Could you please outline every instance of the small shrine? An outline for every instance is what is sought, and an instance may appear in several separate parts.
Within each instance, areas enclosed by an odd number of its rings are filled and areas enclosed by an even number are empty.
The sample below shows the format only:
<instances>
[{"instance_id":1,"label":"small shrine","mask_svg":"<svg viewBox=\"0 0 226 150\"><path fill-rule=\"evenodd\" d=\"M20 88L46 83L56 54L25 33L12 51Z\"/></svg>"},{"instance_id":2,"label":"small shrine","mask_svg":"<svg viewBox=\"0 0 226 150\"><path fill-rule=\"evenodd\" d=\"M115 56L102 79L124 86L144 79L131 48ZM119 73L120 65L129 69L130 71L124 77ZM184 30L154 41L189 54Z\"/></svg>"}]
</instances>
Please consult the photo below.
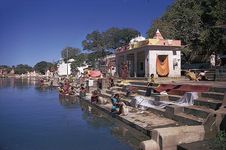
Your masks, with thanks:
<instances>
[{"instance_id":1,"label":"small shrine","mask_svg":"<svg viewBox=\"0 0 226 150\"><path fill-rule=\"evenodd\" d=\"M159 77L181 77L181 40L164 39L159 30L157 30L154 37L151 39L146 39L143 37L139 36L135 38L130 41L129 45L121 47L116 50L116 67L118 75L122 77L126 72L128 77L148 77L152 74Z\"/></svg>"}]
</instances>

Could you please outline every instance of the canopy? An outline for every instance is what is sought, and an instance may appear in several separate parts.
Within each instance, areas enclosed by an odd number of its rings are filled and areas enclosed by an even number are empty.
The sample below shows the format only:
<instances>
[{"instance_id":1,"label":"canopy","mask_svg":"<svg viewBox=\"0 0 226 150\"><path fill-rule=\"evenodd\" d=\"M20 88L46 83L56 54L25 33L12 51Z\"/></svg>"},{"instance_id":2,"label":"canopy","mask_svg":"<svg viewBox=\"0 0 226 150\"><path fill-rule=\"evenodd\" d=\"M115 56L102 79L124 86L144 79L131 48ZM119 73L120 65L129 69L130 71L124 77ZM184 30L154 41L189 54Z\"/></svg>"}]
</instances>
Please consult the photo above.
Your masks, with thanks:
<instances>
[{"instance_id":1,"label":"canopy","mask_svg":"<svg viewBox=\"0 0 226 150\"><path fill-rule=\"evenodd\" d=\"M90 77L100 77L101 76L101 72L97 70L90 71L90 75L89 73Z\"/></svg>"}]
</instances>

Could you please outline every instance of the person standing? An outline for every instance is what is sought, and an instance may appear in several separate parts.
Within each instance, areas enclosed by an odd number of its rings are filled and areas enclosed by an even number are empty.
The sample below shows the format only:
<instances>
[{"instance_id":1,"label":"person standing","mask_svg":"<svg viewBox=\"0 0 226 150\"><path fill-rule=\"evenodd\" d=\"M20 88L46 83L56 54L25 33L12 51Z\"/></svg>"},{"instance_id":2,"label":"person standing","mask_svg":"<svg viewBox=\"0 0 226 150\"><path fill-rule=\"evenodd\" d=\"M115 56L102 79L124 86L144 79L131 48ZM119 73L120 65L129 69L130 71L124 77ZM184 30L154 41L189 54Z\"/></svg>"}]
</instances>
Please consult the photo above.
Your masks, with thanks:
<instances>
[{"instance_id":1,"label":"person standing","mask_svg":"<svg viewBox=\"0 0 226 150\"><path fill-rule=\"evenodd\" d=\"M213 52L210 57L210 62L211 68L214 68L216 63L214 62L216 61L215 58L215 52Z\"/></svg>"}]
</instances>

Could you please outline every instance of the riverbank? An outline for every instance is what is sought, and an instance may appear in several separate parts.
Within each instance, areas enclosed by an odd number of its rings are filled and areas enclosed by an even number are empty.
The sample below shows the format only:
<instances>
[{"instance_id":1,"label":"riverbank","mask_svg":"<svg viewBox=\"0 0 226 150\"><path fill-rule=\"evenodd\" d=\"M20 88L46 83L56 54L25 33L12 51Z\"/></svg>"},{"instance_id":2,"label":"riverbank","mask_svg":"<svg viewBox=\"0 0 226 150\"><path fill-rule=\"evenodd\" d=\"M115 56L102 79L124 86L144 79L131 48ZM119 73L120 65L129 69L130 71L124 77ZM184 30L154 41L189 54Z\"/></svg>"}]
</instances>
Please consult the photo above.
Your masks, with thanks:
<instances>
[{"instance_id":1,"label":"riverbank","mask_svg":"<svg viewBox=\"0 0 226 150\"><path fill-rule=\"evenodd\" d=\"M111 112L111 105L110 98L113 93L120 93L121 95L125 95L121 84L116 84L116 86L110 89L106 88L103 88L101 97L106 99L109 102L106 104L96 104L90 103L90 99L91 95L89 93L83 100L95 107L103 111L137 130L145 134L151 139L140 144L141 149L148 150L149 145L159 147L155 150L162 149L177 149L177 146L183 143L192 143L198 141L202 142L204 140L209 138L213 138L217 131L214 129L212 132L209 127L214 121L214 118L208 122L209 114L214 113L221 105L224 98L224 92L226 87L224 82L220 82L206 81L196 82L187 80L177 79L169 79L161 80L161 83L175 85L180 88L182 84L186 88L181 91L186 92L196 88L199 89L199 88L208 87L209 90L206 92L198 92L199 98L194 100L194 105L188 106L181 106L169 105L162 109L158 108L146 108L142 109L131 107L129 101L138 95L144 96L146 87L146 80L138 79L130 79L125 83L130 83L126 85L132 86L138 88L138 90L128 98L120 99L128 105L129 112L127 116L119 115L113 115ZM174 95L169 94L165 95L154 95L155 99L159 101L165 100L169 101L176 101L182 97L178 95ZM226 111L223 111L224 116Z\"/></svg>"}]
</instances>

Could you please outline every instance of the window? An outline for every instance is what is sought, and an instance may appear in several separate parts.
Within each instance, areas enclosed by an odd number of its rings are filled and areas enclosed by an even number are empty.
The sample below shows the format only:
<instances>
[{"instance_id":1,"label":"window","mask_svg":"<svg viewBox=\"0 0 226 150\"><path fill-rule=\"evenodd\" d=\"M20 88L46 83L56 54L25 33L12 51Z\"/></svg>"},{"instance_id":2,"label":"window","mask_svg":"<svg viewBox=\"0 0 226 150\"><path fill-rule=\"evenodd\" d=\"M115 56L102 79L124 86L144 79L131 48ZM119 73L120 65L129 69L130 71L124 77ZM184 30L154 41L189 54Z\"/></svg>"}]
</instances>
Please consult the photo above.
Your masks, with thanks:
<instances>
[{"instance_id":1,"label":"window","mask_svg":"<svg viewBox=\"0 0 226 150\"><path fill-rule=\"evenodd\" d=\"M173 53L173 55L177 55L177 51L174 50Z\"/></svg>"}]
</instances>

